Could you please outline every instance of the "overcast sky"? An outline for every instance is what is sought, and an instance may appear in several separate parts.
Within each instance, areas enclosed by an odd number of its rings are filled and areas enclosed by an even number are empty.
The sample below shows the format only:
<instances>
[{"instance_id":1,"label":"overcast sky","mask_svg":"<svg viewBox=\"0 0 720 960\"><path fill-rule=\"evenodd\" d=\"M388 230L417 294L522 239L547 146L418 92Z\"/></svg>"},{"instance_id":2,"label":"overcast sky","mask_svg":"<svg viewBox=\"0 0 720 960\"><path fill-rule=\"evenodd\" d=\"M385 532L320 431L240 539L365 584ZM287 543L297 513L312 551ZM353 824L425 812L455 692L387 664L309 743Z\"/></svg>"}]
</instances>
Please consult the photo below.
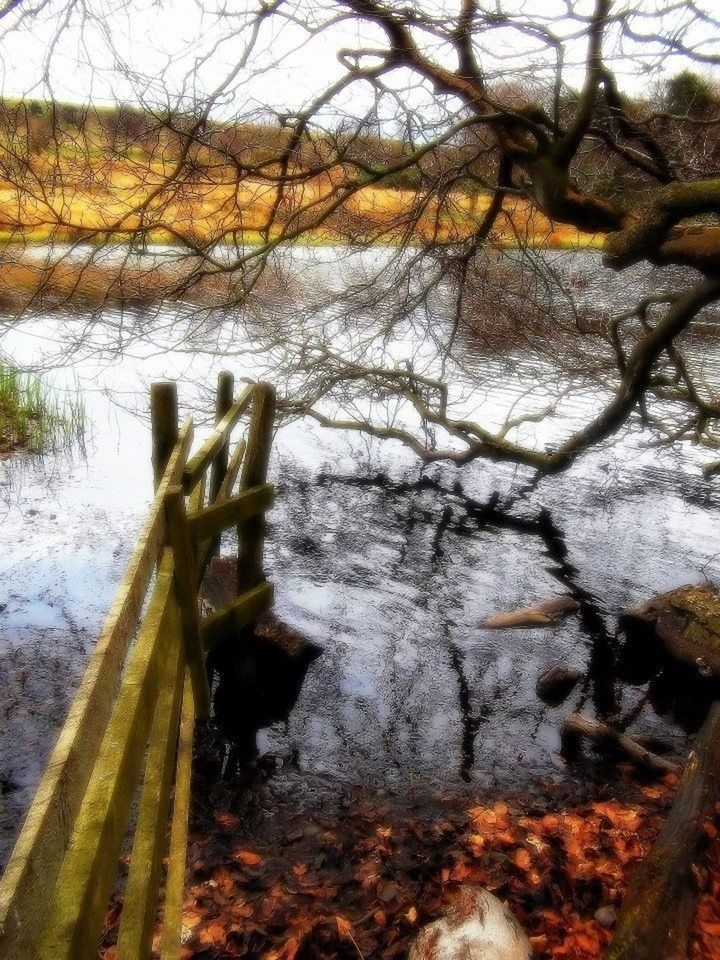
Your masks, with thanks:
<instances>
[{"instance_id":1,"label":"overcast sky","mask_svg":"<svg viewBox=\"0 0 720 960\"><path fill-rule=\"evenodd\" d=\"M125 4L116 0L51 0L44 4L20 3L19 12L5 17L0 44L0 78L3 96L54 97L68 101L107 103L118 101L178 102L178 98L201 98L226 81L227 85L215 113L228 116L268 108L295 110L342 73L337 54L341 48L379 45L383 36L375 29L348 19L313 35L308 30L338 13L338 4L300 0L286 4L290 19L271 18L263 27L247 63L229 83L226 79L247 54L249 31L246 15L256 4L250 0L209 0L208 4L189 0L131 0ZM483 67L517 75L524 65L535 79L542 77L542 63L551 68L553 62L528 35L513 29L497 29L481 39ZM611 36L606 51L620 76L621 85L633 93L648 88L664 72L676 72L687 64L677 56L661 67L655 46L639 61L626 56L640 48L626 44L620 52ZM555 33L568 36L578 31L579 21L563 16L567 6L559 0L510 0L502 6L522 18L530 17L542 6L541 24L552 24ZM720 54L720 38L705 27L695 28L687 8L675 12L667 23L674 30L690 23L690 37L703 44L703 51ZM564 78L575 87L581 84L585 39L568 42ZM362 108L363 90L355 89L350 100L336 104L337 110ZM421 4L427 11L456 10L457 4L439 1ZM653 14L660 0L642 0L638 5L644 14ZM589 11L589 3L583 0L571 4L572 12L581 16ZM647 15L638 22L645 32L657 25L657 19ZM430 91L418 89L412 95L420 106ZM712 13L715 0L705 0L705 9ZM717 67L700 67L707 74L717 73ZM435 42L423 35L419 41L430 46ZM407 75L396 78L398 84L408 83Z\"/></svg>"}]
</instances>

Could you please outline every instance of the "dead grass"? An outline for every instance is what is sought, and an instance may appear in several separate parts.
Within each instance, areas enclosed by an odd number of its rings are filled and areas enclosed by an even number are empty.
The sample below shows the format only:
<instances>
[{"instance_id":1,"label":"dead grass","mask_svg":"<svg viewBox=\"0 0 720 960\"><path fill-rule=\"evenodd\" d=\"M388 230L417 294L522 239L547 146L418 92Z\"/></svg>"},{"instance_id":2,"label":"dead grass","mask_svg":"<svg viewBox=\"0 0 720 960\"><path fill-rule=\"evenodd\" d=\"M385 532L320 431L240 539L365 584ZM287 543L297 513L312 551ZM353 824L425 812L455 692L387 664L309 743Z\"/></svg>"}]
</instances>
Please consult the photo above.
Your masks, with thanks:
<instances>
[{"instance_id":1,"label":"dead grass","mask_svg":"<svg viewBox=\"0 0 720 960\"><path fill-rule=\"evenodd\" d=\"M80 159L47 156L34 159L16 179L0 181L0 241L31 243L115 238L119 242L142 233L147 242L207 244L257 240L260 235L274 237L308 228L308 242L452 243L469 238L479 226L490 201L489 195L453 192L442 202L413 191L376 186L363 187L336 210L331 211L343 172L339 170L301 183L279 198L274 183L248 177L238 181L231 171L219 167L210 173L199 171L196 179L174 180L170 163L147 159L137 163L121 157ZM565 227L556 227L523 200L509 200L490 239L500 246L515 246L522 243L559 248L596 245L600 238Z\"/></svg>"},{"instance_id":2,"label":"dead grass","mask_svg":"<svg viewBox=\"0 0 720 960\"><path fill-rule=\"evenodd\" d=\"M79 395L69 396L62 405L45 387L38 377L24 374L12 366L0 361L0 460L20 450L38 453L49 448L81 438L85 428L85 412L84 405Z\"/></svg>"}]
</instances>

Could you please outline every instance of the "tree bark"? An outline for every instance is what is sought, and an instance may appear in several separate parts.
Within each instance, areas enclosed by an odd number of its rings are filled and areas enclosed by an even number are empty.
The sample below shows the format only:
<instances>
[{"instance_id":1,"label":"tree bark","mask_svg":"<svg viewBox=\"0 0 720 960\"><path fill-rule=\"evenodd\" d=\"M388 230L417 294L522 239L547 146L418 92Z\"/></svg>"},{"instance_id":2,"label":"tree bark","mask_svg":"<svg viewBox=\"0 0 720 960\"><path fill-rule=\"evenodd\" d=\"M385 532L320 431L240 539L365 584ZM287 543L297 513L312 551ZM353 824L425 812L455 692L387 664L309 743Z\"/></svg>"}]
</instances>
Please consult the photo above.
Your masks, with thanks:
<instances>
[{"instance_id":1,"label":"tree bark","mask_svg":"<svg viewBox=\"0 0 720 960\"><path fill-rule=\"evenodd\" d=\"M715 816L715 806L720 796L720 702L716 702L712 706L686 763L675 801L655 845L633 875L619 917L615 936L605 960L688 960L690 933L697 893L691 868L701 852L706 839L704 824Z\"/></svg>"}]
</instances>

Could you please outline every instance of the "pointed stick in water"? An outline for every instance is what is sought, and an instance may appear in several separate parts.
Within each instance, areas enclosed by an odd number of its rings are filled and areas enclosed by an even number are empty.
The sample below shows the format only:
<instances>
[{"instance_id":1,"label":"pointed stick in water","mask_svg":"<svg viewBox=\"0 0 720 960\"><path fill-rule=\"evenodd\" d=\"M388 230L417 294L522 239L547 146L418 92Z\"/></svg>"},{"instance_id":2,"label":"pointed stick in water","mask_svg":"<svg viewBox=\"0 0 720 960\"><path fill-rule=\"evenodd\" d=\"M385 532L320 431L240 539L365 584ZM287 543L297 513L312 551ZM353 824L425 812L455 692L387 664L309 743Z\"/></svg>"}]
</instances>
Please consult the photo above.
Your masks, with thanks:
<instances>
[{"instance_id":1,"label":"pointed stick in water","mask_svg":"<svg viewBox=\"0 0 720 960\"><path fill-rule=\"evenodd\" d=\"M216 426L220 423L233 405L234 379L233 374L227 371L219 373L216 398L215 421ZM229 436L212 462L209 491L209 500L210 504L214 503L219 493L227 471L229 451Z\"/></svg>"},{"instance_id":2,"label":"pointed stick in water","mask_svg":"<svg viewBox=\"0 0 720 960\"><path fill-rule=\"evenodd\" d=\"M241 491L265 484L272 442L272 436L276 405L276 395L274 385L259 382L256 389L247 440L247 446L241 481ZM260 514L238 525L238 595L243 593L265 580L263 564L264 537L266 528L264 515Z\"/></svg>"}]
</instances>

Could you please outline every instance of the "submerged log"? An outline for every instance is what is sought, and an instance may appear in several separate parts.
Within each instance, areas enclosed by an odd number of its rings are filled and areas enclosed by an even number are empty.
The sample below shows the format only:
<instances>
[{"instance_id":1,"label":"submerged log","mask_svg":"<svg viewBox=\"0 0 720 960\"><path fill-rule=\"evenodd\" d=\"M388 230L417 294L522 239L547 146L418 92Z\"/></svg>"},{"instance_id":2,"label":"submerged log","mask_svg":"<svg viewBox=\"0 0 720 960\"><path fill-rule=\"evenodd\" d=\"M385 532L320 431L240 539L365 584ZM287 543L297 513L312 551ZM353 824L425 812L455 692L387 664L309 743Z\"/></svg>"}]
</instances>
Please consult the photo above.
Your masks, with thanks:
<instances>
[{"instance_id":1,"label":"submerged log","mask_svg":"<svg viewBox=\"0 0 720 960\"><path fill-rule=\"evenodd\" d=\"M542 674L536 682L536 692L539 698L551 706L557 706L564 702L572 692L583 675L580 671L572 669L561 664L557 664Z\"/></svg>"},{"instance_id":2,"label":"submerged log","mask_svg":"<svg viewBox=\"0 0 720 960\"><path fill-rule=\"evenodd\" d=\"M688 758L674 803L663 828L653 848L632 877L620 913L615 936L605 960L687 960L689 953L689 937L697 893L692 868L707 838L704 826L715 814L716 804L720 797L720 702L714 702Z\"/></svg>"},{"instance_id":3,"label":"submerged log","mask_svg":"<svg viewBox=\"0 0 720 960\"><path fill-rule=\"evenodd\" d=\"M257 731L277 721L287 720L301 690L308 668L322 651L320 647L271 613L267 613L255 620L251 630L229 637L211 651L209 658L209 669L219 675L213 701L215 716L219 727L238 747L242 760L255 756ZM227 606L235 595L237 579L237 558L229 556L213 557L202 585L202 599L205 612L211 613L206 623L212 622L212 612Z\"/></svg>"},{"instance_id":4,"label":"submerged log","mask_svg":"<svg viewBox=\"0 0 720 960\"><path fill-rule=\"evenodd\" d=\"M560 622L572 613L576 612L579 606L576 600L568 595L553 597L537 604L512 611L495 615L482 622L481 627L492 629L533 627L538 628L552 626Z\"/></svg>"},{"instance_id":5,"label":"submerged log","mask_svg":"<svg viewBox=\"0 0 720 960\"><path fill-rule=\"evenodd\" d=\"M620 750L641 765L664 772L680 772L680 767L672 760L651 752L637 740L598 720L573 712L565 720L562 733L563 741L566 746L579 738L584 737L601 746L609 746Z\"/></svg>"}]
</instances>

